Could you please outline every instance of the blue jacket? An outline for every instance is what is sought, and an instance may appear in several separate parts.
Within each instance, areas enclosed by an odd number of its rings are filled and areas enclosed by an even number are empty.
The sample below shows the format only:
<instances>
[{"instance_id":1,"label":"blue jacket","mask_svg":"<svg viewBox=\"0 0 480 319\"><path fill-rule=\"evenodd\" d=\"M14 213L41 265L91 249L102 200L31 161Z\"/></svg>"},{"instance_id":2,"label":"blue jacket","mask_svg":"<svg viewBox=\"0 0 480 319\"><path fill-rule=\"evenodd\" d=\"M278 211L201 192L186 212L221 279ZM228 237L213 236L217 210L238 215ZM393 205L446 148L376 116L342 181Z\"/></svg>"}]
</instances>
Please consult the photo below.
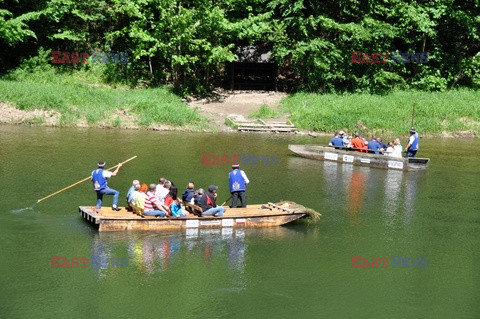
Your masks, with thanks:
<instances>
[{"instance_id":1,"label":"blue jacket","mask_svg":"<svg viewBox=\"0 0 480 319\"><path fill-rule=\"evenodd\" d=\"M418 150L419 138L418 133L415 133L414 136L414 140L409 148L409 150L415 151L413 150Z\"/></svg>"},{"instance_id":2,"label":"blue jacket","mask_svg":"<svg viewBox=\"0 0 480 319\"><path fill-rule=\"evenodd\" d=\"M94 190L97 191L107 188L107 180L104 176L103 178L103 169L99 168L93 171L92 172L92 181L94 186Z\"/></svg>"},{"instance_id":3,"label":"blue jacket","mask_svg":"<svg viewBox=\"0 0 480 319\"><path fill-rule=\"evenodd\" d=\"M242 175L240 169L233 169L229 174L229 180L230 192L239 191L245 191L246 188L245 183L246 185L245 180Z\"/></svg>"},{"instance_id":4,"label":"blue jacket","mask_svg":"<svg viewBox=\"0 0 480 319\"><path fill-rule=\"evenodd\" d=\"M376 150L379 150L380 149L380 145L377 141L373 140L372 140L368 143L368 147L369 151L372 150L374 150L376 155L380 153Z\"/></svg>"},{"instance_id":5,"label":"blue jacket","mask_svg":"<svg viewBox=\"0 0 480 319\"><path fill-rule=\"evenodd\" d=\"M182 194L182 200L185 201L190 202L191 198L192 199L194 195L194 190L192 189L185 189L185 190Z\"/></svg>"},{"instance_id":6,"label":"blue jacket","mask_svg":"<svg viewBox=\"0 0 480 319\"><path fill-rule=\"evenodd\" d=\"M342 147L343 145L343 139L339 137L335 137L331 139L330 142L333 146L338 147Z\"/></svg>"},{"instance_id":7,"label":"blue jacket","mask_svg":"<svg viewBox=\"0 0 480 319\"><path fill-rule=\"evenodd\" d=\"M174 203L173 202L170 206L170 210L173 217L178 217L182 215L182 209L181 205L177 205Z\"/></svg>"},{"instance_id":8,"label":"blue jacket","mask_svg":"<svg viewBox=\"0 0 480 319\"><path fill-rule=\"evenodd\" d=\"M132 202L130 200L132 195L134 191L135 190L133 184L129 189L127 193L126 198L128 202Z\"/></svg>"}]
</instances>

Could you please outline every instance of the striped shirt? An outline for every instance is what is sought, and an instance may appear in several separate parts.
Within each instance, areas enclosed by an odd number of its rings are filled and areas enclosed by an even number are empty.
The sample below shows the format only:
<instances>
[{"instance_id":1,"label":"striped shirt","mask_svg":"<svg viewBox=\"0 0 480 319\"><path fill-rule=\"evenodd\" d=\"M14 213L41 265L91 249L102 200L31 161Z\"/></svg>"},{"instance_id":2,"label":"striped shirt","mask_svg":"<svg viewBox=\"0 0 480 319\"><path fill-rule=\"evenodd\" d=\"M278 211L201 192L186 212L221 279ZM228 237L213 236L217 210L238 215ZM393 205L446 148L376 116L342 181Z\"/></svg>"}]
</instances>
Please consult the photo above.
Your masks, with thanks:
<instances>
[{"instance_id":1,"label":"striped shirt","mask_svg":"<svg viewBox=\"0 0 480 319\"><path fill-rule=\"evenodd\" d=\"M156 197L154 192L149 191L148 193L147 191L144 207L144 211L148 211L156 209L155 205L157 201Z\"/></svg>"}]
</instances>

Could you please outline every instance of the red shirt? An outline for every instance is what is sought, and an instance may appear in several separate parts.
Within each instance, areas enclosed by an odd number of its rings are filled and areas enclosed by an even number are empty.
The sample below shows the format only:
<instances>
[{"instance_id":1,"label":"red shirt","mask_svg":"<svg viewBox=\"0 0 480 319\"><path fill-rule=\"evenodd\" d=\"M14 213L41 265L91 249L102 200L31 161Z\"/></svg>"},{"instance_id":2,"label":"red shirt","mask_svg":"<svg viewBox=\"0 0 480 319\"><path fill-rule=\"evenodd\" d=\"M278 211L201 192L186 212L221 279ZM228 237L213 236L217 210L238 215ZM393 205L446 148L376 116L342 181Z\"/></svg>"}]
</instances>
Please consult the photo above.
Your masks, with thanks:
<instances>
[{"instance_id":1,"label":"red shirt","mask_svg":"<svg viewBox=\"0 0 480 319\"><path fill-rule=\"evenodd\" d=\"M362 151L358 149L365 149L365 144L363 140L361 138L357 137L353 139L352 138L351 143L353 148L358 148L354 151L360 152Z\"/></svg>"},{"instance_id":2,"label":"red shirt","mask_svg":"<svg viewBox=\"0 0 480 319\"><path fill-rule=\"evenodd\" d=\"M173 199L171 195L169 194L165 197L164 204L168 207L170 207L170 204L173 203Z\"/></svg>"}]
</instances>

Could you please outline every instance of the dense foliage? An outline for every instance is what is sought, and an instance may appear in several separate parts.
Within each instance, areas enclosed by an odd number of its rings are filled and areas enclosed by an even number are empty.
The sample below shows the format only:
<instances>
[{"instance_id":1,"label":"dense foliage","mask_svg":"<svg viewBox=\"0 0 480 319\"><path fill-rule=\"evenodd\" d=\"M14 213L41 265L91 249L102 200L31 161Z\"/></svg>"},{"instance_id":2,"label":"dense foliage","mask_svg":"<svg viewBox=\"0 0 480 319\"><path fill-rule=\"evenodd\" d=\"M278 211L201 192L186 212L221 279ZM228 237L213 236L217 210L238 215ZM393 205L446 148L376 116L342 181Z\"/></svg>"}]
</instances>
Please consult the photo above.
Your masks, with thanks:
<instances>
[{"instance_id":1,"label":"dense foliage","mask_svg":"<svg viewBox=\"0 0 480 319\"><path fill-rule=\"evenodd\" d=\"M28 1L0 0L0 72L6 73L15 68L29 66L28 59L35 57L35 67L50 62L50 51L89 52L96 50L107 52L128 52L130 62L110 64L105 69L105 78L110 82L127 83L133 86L169 84L182 91L202 92L209 89L214 81L222 77L226 62L235 60L235 47L251 45L272 50L274 60L279 63L281 78L294 87L313 92L359 92L382 93L397 89L444 90L455 87L480 88L480 0L423 0L415 1L393 0L349 0L327 1L289 0L134 0L92 0L88 1L66 0L32 0ZM387 52L391 56L393 52L429 53L427 63L352 63L352 51L360 51L367 54ZM88 64L53 64L56 69L89 68ZM372 61L362 57L365 62Z\"/></svg>"}]
</instances>

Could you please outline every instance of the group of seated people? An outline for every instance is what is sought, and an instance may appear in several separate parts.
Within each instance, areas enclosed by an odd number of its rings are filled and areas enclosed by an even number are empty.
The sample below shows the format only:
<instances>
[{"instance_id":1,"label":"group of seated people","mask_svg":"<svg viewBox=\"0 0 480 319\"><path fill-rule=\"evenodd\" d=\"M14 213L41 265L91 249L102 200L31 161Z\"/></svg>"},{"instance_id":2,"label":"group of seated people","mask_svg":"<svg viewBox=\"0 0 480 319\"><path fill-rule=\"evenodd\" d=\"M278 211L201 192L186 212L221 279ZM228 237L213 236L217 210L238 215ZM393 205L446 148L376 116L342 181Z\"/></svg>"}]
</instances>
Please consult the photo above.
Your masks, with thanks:
<instances>
[{"instance_id":1,"label":"group of seated people","mask_svg":"<svg viewBox=\"0 0 480 319\"><path fill-rule=\"evenodd\" d=\"M220 218L223 214L224 210L221 206L216 205L217 186L213 185L210 186L206 194L202 188L195 190L195 186L193 182L189 182L185 190L182 194L182 200L178 196L178 189L173 182L161 177L158 184L142 184L137 180L133 180L132 185L127 193L127 210L131 211L141 216L174 217L186 217L186 213L182 210L182 201L191 204L200 206L202 210L202 215L213 215Z\"/></svg>"},{"instance_id":2,"label":"group of seated people","mask_svg":"<svg viewBox=\"0 0 480 319\"><path fill-rule=\"evenodd\" d=\"M344 131L339 131L341 132L336 132L334 137L330 140L329 145L334 147L337 149L350 149L358 152L362 152L378 154L382 154L393 157L402 158L402 148L401 143L399 137L389 142L388 145L384 143L380 137L372 136L372 140L368 141L362 135L355 133L353 139L352 136L346 136Z\"/></svg>"}]
</instances>

